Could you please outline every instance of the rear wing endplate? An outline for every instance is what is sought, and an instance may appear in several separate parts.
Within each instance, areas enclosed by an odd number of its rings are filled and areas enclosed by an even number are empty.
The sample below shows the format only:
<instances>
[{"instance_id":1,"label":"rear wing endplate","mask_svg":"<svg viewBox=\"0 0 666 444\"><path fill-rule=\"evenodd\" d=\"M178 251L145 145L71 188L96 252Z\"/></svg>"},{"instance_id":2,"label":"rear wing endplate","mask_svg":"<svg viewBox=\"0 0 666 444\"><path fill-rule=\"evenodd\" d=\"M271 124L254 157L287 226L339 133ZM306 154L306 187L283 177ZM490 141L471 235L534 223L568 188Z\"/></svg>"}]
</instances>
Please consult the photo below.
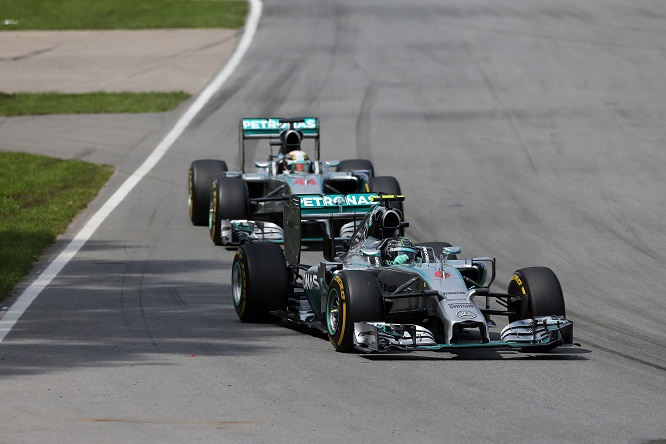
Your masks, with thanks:
<instances>
[{"instance_id":1,"label":"rear wing endplate","mask_svg":"<svg viewBox=\"0 0 666 444\"><path fill-rule=\"evenodd\" d=\"M347 219L357 216L361 218L376 205L381 202L374 193L358 193L356 194L320 194L290 195L283 212L284 243L285 257L289 264L300 264L301 240L301 222L306 220Z\"/></svg>"}]
</instances>

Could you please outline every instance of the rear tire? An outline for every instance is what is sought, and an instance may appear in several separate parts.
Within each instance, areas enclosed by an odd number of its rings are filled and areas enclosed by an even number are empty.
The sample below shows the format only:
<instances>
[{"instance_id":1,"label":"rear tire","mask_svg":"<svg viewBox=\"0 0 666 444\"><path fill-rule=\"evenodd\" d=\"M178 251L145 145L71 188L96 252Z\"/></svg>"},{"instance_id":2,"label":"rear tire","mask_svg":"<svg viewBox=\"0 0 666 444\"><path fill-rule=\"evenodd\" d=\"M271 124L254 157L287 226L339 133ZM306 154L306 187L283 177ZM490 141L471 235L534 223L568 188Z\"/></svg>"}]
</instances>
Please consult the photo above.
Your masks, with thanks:
<instances>
[{"instance_id":1,"label":"rear tire","mask_svg":"<svg viewBox=\"0 0 666 444\"><path fill-rule=\"evenodd\" d=\"M560 282L554 272L546 267L530 267L517 270L514 274L508 286L508 292L512 297L508 308L516 314L509 317L509 322L541 316L566 316L564 297ZM562 331L563 338L565 343L571 343L573 339L573 328ZM545 351L555 348L558 344L552 344L547 346L526 348L525 351Z\"/></svg>"},{"instance_id":2,"label":"rear tire","mask_svg":"<svg viewBox=\"0 0 666 444\"><path fill-rule=\"evenodd\" d=\"M289 275L284 254L279 245L265 242L253 242L241 245L235 254L232 266L232 296L234 307L239 318L243 322L270 322L278 319L269 312L286 309L287 304Z\"/></svg>"},{"instance_id":3,"label":"rear tire","mask_svg":"<svg viewBox=\"0 0 666 444\"><path fill-rule=\"evenodd\" d=\"M239 178L222 176L213 181L212 190L209 194L209 230L212 241L217 245L222 245L221 230L221 221L225 220L238 219L245 220L249 218L249 196L247 185L243 179Z\"/></svg>"},{"instance_id":4,"label":"rear tire","mask_svg":"<svg viewBox=\"0 0 666 444\"><path fill-rule=\"evenodd\" d=\"M193 225L198 226L205 226L208 222L209 198L213 181L228 169L225 161L219 160L205 159L203 160L196 160L192 162L188 171L188 190L189 216Z\"/></svg>"},{"instance_id":5,"label":"rear tire","mask_svg":"<svg viewBox=\"0 0 666 444\"><path fill-rule=\"evenodd\" d=\"M376 278L370 273L360 270L345 270L334 277L329 287L326 308L326 326L329 339L337 351L348 352L354 350L354 323L364 321L382 321L382 295Z\"/></svg>"}]
</instances>

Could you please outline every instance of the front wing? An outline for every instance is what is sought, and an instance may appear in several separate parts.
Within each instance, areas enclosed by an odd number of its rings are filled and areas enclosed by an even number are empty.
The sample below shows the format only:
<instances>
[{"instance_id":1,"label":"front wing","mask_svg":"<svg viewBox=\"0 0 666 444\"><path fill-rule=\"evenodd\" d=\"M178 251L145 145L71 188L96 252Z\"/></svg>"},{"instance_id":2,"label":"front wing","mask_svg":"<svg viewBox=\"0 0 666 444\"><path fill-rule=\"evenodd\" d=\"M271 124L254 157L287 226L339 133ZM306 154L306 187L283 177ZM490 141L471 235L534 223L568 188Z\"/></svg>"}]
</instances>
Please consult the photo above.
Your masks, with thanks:
<instances>
[{"instance_id":1,"label":"front wing","mask_svg":"<svg viewBox=\"0 0 666 444\"><path fill-rule=\"evenodd\" d=\"M221 239L222 245L232 246L252 241L258 241L278 243L284 243L284 232L283 228L276 224L270 222L249 220L221 220ZM357 222L353 221L345 224L341 227L337 233L333 233L328 220L320 220L324 228L322 234L340 240L344 240L350 238L356 228ZM311 238L303 238L302 240L308 242L315 242L322 241L323 237L313 237Z\"/></svg>"},{"instance_id":2,"label":"front wing","mask_svg":"<svg viewBox=\"0 0 666 444\"><path fill-rule=\"evenodd\" d=\"M246 242L255 241L260 241L282 243L284 239L284 233L282 228L278 225L273 223L267 222L247 220L221 220L220 238L223 245L239 245Z\"/></svg>"},{"instance_id":3,"label":"front wing","mask_svg":"<svg viewBox=\"0 0 666 444\"><path fill-rule=\"evenodd\" d=\"M395 324L380 322L355 322L354 327L354 343L356 348L365 352L413 351L448 351L454 349L485 348L514 348L525 349L572 345L564 339L570 337L573 326L572 322L557 316L545 316L532 319L519 320L508 325L500 332L501 341L482 342L438 343L432 333L427 329L421 326L413 324ZM566 329L569 334L563 334Z\"/></svg>"}]
</instances>

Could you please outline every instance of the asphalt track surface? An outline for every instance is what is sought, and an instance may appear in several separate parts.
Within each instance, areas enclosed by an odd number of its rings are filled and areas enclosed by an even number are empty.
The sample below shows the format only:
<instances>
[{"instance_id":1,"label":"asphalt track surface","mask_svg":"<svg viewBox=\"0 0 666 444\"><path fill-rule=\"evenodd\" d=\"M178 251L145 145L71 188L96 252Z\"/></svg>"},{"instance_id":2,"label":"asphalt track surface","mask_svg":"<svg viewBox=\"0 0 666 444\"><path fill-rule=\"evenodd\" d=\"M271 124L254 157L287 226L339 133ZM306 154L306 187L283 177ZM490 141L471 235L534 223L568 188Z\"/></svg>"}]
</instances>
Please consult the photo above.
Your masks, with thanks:
<instances>
[{"instance_id":1,"label":"asphalt track surface","mask_svg":"<svg viewBox=\"0 0 666 444\"><path fill-rule=\"evenodd\" d=\"M411 442L660 442L666 439L666 345L663 265L666 258L664 171L666 164L666 4L658 1L429 1L275 0L266 4L254 43L233 76L145 179L141 181L30 307L0 345L0 411L5 421L1 440L8 442L317 442L401 440ZM484 351L373 357L336 353L324 338L280 325L248 325L238 322L231 303L229 269L234 252L212 246L205 229L188 224L185 170L195 158L222 158L238 166L237 123L240 116L317 115L322 119L322 153L332 159L363 157L373 160L378 174L397 176L405 193L410 236L418 240L445 240L463 247L463 254L498 257L498 289L503 287L518 267L549 265L559 276L580 347L541 354ZM71 153L64 142L52 141L65 155L109 160L119 171L93 204L49 254L54 255L162 139L185 109L163 115L132 118L128 136L114 137L128 123L122 116L78 117L79 128L104 127L90 143L70 134ZM261 161L266 155L264 147L256 147L253 157Z\"/></svg>"}]
</instances>

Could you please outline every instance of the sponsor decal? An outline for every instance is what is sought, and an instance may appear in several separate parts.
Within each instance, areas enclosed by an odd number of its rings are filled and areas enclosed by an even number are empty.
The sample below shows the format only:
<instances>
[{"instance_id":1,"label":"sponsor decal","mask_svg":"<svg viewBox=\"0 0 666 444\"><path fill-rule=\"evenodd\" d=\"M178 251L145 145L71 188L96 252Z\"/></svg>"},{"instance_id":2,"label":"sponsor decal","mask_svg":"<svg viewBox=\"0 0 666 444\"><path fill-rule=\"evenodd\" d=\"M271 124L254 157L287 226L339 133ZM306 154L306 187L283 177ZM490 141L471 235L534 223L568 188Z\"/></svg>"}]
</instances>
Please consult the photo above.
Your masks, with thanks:
<instances>
[{"instance_id":1,"label":"sponsor decal","mask_svg":"<svg viewBox=\"0 0 666 444\"><path fill-rule=\"evenodd\" d=\"M313 274L306 274L303 279L303 285L304 289L309 290L319 290L320 286L317 275Z\"/></svg>"},{"instance_id":2,"label":"sponsor decal","mask_svg":"<svg viewBox=\"0 0 666 444\"><path fill-rule=\"evenodd\" d=\"M523 294L526 294L526 291L522 282L522 281L517 275L513 275L512 277L512 281L514 281L517 283L521 290Z\"/></svg>"},{"instance_id":3,"label":"sponsor decal","mask_svg":"<svg viewBox=\"0 0 666 444\"><path fill-rule=\"evenodd\" d=\"M242 123L243 127L243 130L284 130L289 129L289 123L286 122L282 123L277 119L243 119ZM293 128L298 130L317 129L317 120L314 118L306 118L301 122L293 122Z\"/></svg>"},{"instance_id":4,"label":"sponsor decal","mask_svg":"<svg viewBox=\"0 0 666 444\"><path fill-rule=\"evenodd\" d=\"M473 304L469 303L449 303L448 305L449 309L469 309L474 308Z\"/></svg>"},{"instance_id":5,"label":"sponsor decal","mask_svg":"<svg viewBox=\"0 0 666 444\"><path fill-rule=\"evenodd\" d=\"M438 270L435 274L436 277L446 279L450 278L452 276L447 272L443 272L442 270Z\"/></svg>"},{"instance_id":6,"label":"sponsor decal","mask_svg":"<svg viewBox=\"0 0 666 444\"><path fill-rule=\"evenodd\" d=\"M300 202L301 208L333 207L346 206L352 206L371 205L376 204L370 200L368 194L356 194L344 195L341 194L337 195L309 195L300 197Z\"/></svg>"},{"instance_id":7,"label":"sponsor decal","mask_svg":"<svg viewBox=\"0 0 666 444\"><path fill-rule=\"evenodd\" d=\"M384 283L385 282L379 282L380 289L385 292L391 293L395 291L397 289L397 285Z\"/></svg>"},{"instance_id":8,"label":"sponsor decal","mask_svg":"<svg viewBox=\"0 0 666 444\"><path fill-rule=\"evenodd\" d=\"M466 310L462 310L458 312L457 312L456 316L461 319L472 319L476 317L476 313Z\"/></svg>"},{"instance_id":9,"label":"sponsor decal","mask_svg":"<svg viewBox=\"0 0 666 444\"><path fill-rule=\"evenodd\" d=\"M305 180L303 179L297 179L292 182L296 185L305 185Z\"/></svg>"}]
</instances>

